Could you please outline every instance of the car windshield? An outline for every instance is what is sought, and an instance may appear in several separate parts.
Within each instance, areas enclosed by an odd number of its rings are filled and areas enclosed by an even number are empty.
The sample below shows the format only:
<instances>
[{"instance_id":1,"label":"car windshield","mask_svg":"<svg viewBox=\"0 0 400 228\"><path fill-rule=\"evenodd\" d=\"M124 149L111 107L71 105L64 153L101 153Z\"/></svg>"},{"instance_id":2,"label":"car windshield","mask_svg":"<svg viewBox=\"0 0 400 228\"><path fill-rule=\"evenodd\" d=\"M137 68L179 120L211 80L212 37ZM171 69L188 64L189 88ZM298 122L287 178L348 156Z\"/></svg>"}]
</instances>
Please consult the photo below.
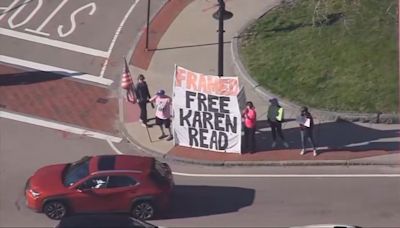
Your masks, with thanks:
<instances>
[{"instance_id":1,"label":"car windshield","mask_svg":"<svg viewBox=\"0 0 400 228\"><path fill-rule=\"evenodd\" d=\"M74 163L68 165L65 172L64 173L63 180L64 186L70 186L72 185L81 179L89 175L89 162L91 158L92 157L83 157L82 159Z\"/></svg>"}]
</instances>

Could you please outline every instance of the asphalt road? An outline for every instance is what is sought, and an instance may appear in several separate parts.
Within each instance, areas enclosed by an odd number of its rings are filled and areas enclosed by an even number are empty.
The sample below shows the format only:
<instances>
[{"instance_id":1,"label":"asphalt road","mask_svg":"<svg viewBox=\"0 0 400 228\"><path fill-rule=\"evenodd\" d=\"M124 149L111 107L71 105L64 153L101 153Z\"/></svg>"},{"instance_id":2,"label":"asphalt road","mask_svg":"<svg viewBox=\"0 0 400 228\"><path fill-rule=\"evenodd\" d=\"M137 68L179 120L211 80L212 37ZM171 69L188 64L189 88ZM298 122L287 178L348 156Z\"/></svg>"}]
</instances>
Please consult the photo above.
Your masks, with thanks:
<instances>
[{"instance_id":1,"label":"asphalt road","mask_svg":"<svg viewBox=\"0 0 400 228\"><path fill-rule=\"evenodd\" d=\"M106 1L96 0L89 0L71 1L67 0L37 1L24 1L2 0L0 6L0 61L36 69L63 72L72 75L88 74L92 76L94 81L99 81L103 78L113 80L121 75L123 63L123 57L128 55L132 48L138 34L144 31L147 18L147 1L131 0ZM149 14L154 15L166 0L152 0Z\"/></svg>"},{"instance_id":2,"label":"asphalt road","mask_svg":"<svg viewBox=\"0 0 400 228\"><path fill-rule=\"evenodd\" d=\"M79 159L85 155L107 154L115 152L105 140L94 139L89 137L71 134L57 130L40 127L2 118L0 118L0 184L1 188L0 195L0 227L46 227L53 226L55 223L44 216L35 213L26 208L24 204L23 193L24 184L27 179L34 171L42 166L49 164L71 162ZM134 154L127 143L121 143L115 146L120 152Z\"/></svg>"},{"instance_id":3,"label":"asphalt road","mask_svg":"<svg viewBox=\"0 0 400 228\"><path fill-rule=\"evenodd\" d=\"M170 227L213 227L218 226L229 227L233 226L242 227L256 226L269 227L277 227L322 223L340 223L360 225L366 227L397 227L400 223L400 177L381 176L377 177L366 176L360 177L353 176L359 174L399 174L399 167L296 167L214 168L171 163L177 184L171 211L161 220L150 221L155 224ZM122 142L111 147L106 141L63 132L0 118L0 185L2 189L0 193L0 227L46 227L56 225L44 215L34 213L24 206L22 191L26 179L38 168L44 165L77 160L84 155L112 153L116 150L130 155L134 150L131 144ZM243 176L251 174L276 175L282 176L261 176L257 177ZM204 174L228 174L233 176L208 176ZM331 174L351 174L350 176L332 177ZM303 176L308 174L324 174L328 176ZM298 174L289 178L286 174Z\"/></svg>"},{"instance_id":4,"label":"asphalt road","mask_svg":"<svg viewBox=\"0 0 400 228\"><path fill-rule=\"evenodd\" d=\"M399 174L399 168L385 167L331 167L229 168L216 168L184 165L173 163L177 186L172 208L166 219L150 221L158 225L174 227L201 227L230 226L244 227L255 226L270 227L324 223L342 223L353 224L369 227L398 227L400 223L400 177L344 176L284 176L290 174ZM122 57L129 52L138 34L143 31L146 18L146 1L126 0L110 1L90 0L74 1L63 0L43 1L28 1L20 6L22 1L2 0L0 7L0 61L53 71L64 71L70 74L91 74L95 79L102 78L118 82L122 68ZM110 144L106 141L0 118L0 227L53 227L57 222L47 219L44 215L34 213L25 207L22 192L25 181L37 168L49 164L74 161L85 155L121 152L128 154L134 153L132 146L127 143ZM155 13L165 0L152 0L151 13ZM205 174L221 174L224 176L214 176ZM264 175L255 177L251 174Z\"/></svg>"}]
</instances>

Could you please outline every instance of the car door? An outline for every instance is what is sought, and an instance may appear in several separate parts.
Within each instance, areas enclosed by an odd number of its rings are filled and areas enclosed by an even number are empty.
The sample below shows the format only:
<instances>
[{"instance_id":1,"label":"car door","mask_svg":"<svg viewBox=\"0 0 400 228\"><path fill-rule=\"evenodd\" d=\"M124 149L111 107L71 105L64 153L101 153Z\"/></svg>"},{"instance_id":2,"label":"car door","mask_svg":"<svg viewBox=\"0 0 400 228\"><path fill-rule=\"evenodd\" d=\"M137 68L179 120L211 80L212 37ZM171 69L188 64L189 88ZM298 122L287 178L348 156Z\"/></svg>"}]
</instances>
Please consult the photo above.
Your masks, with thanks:
<instances>
[{"instance_id":1,"label":"car door","mask_svg":"<svg viewBox=\"0 0 400 228\"><path fill-rule=\"evenodd\" d=\"M130 210L132 199L140 185L140 184L134 177L127 175L121 174L116 175L110 175L107 186L109 193L110 202L109 203L109 208L114 211L123 211L125 212Z\"/></svg>"},{"instance_id":2,"label":"car door","mask_svg":"<svg viewBox=\"0 0 400 228\"><path fill-rule=\"evenodd\" d=\"M101 175L97 176L90 177L74 186L74 192L69 199L69 202L74 212L100 212L108 210L109 190L107 188L107 184L109 179L109 175Z\"/></svg>"}]
</instances>

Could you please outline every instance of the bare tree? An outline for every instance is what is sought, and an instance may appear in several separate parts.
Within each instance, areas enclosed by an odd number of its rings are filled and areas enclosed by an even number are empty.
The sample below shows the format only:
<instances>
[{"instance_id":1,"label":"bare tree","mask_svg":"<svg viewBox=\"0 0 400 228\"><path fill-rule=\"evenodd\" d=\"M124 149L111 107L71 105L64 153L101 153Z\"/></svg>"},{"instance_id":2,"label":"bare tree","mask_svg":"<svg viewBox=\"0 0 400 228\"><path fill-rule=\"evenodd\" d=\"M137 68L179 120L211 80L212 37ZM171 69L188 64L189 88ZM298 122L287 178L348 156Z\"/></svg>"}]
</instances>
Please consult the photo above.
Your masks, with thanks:
<instances>
[{"instance_id":1,"label":"bare tree","mask_svg":"<svg viewBox=\"0 0 400 228\"><path fill-rule=\"evenodd\" d=\"M328 25L335 21L339 18L343 18L343 23L346 29L349 29L349 25L353 19L349 17L351 11L358 10L361 5L361 0L342 0L341 2L337 2L330 0L314 0L310 2L314 8L312 18L312 23L313 27L315 27L324 24ZM334 8L334 4L339 4L338 7Z\"/></svg>"}]
</instances>

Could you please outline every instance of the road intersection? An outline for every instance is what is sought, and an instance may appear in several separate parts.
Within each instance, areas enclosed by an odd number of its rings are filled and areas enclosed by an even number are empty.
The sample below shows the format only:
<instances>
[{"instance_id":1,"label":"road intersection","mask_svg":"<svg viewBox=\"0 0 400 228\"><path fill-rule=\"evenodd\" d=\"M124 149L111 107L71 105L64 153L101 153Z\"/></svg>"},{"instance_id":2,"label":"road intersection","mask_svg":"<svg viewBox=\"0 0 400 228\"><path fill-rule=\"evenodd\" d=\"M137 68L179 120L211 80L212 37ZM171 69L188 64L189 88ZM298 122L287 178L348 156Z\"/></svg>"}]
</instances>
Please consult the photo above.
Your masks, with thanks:
<instances>
[{"instance_id":1,"label":"road intersection","mask_svg":"<svg viewBox=\"0 0 400 228\"><path fill-rule=\"evenodd\" d=\"M133 52L133 45L140 42L139 35L143 33L147 3L143 0L97 1L86 0L82 1L63 0L49 1L31 1L5 0L0 3L0 88L0 184L2 188L0 196L0 226L54 226L54 222L31 212L25 208L21 192L25 181L38 167L49 164L76 160L84 155L112 153L123 154L149 154L149 152L127 142L119 124L119 82L122 71L122 58ZM170 162L178 185L176 200L169 217L153 222L163 226L246 226L286 226L304 224L337 222L369 226L392 226L400 224L396 212L400 205L397 192L400 187L398 166L327 166L305 167L300 166L250 167L208 167ZM173 56L179 54L179 62L188 57L175 51L184 49L178 38L175 44L167 41L174 36L167 36L161 43L164 51L155 56L155 62L150 64L149 81L155 85L165 74L160 62L165 55L172 61ZM199 2L204 3L200 9L202 16L216 7L209 0L197 0L190 9L192 13ZM153 0L150 13L154 16L167 0ZM130 121L137 122L137 106L129 106ZM190 42L210 43L205 49L214 49L211 43L196 35ZM393 129L386 139L398 141ZM369 143L379 145L385 143L374 137ZM294 150L280 153L281 158L291 156ZM240 1L226 1L228 6L239 6ZM209 69L205 61L194 67ZM357 133L364 132L367 127L357 127ZM163 35L154 29L152 33L159 38ZM203 26L200 22L198 29L211 29ZM391 155L392 149L381 153ZM157 154L160 159L164 158L163 154ZM174 26L170 34L178 29ZM354 147L370 146L362 144ZM344 138L345 134L336 137ZM355 133L349 130L347 134Z\"/></svg>"}]
</instances>

